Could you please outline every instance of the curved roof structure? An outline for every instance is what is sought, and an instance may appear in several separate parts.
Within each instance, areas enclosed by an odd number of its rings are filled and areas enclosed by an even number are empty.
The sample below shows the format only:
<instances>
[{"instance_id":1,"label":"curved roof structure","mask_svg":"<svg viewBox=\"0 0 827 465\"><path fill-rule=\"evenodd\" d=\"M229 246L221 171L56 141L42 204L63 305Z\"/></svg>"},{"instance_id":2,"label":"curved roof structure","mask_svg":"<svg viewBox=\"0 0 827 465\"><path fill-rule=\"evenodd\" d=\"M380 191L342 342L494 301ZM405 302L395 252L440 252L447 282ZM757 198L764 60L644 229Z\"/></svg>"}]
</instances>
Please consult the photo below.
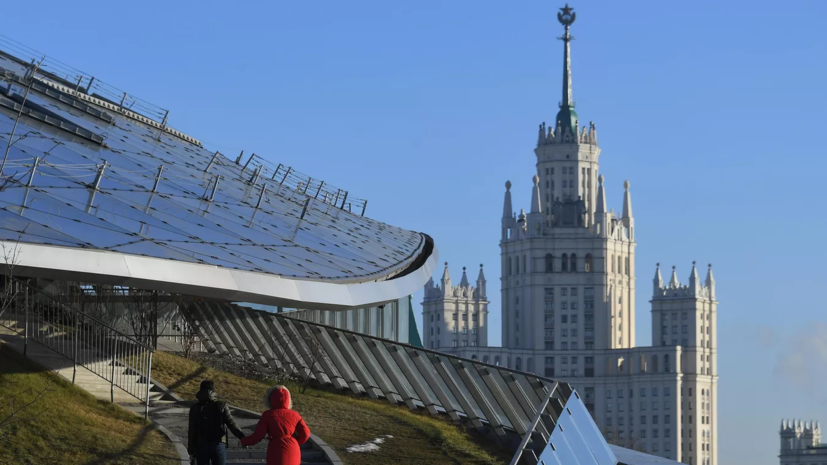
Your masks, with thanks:
<instances>
[{"instance_id":1,"label":"curved roof structure","mask_svg":"<svg viewBox=\"0 0 827 465\"><path fill-rule=\"evenodd\" d=\"M364 217L365 201L354 200L348 193L256 156L231 158L204 148L198 140L167 127L165 118L152 118L141 101L125 95L119 103L96 92L92 81L84 87L79 79L77 86L44 68L38 69L9 53L0 53L0 149L6 149L11 135L13 141L3 162L0 192L0 238L8 251L16 248L16 274L126 285L226 299L306 308L345 309L389 301L411 294L425 283L437 264L437 251L428 235L399 228Z\"/></svg>"}]
</instances>

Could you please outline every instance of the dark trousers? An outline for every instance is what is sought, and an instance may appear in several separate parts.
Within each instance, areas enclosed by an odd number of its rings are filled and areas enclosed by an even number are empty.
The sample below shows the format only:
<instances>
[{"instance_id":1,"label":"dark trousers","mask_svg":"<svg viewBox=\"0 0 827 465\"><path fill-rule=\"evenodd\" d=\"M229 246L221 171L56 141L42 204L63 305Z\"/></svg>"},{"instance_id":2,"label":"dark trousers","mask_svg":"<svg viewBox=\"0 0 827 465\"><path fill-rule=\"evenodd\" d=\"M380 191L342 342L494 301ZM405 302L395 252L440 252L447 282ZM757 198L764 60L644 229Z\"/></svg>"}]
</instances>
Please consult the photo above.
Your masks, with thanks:
<instances>
[{"instance_id":1,"label":"dark trousers","mask_svg":"<svg viewBox=\"0 0 827 465\"><path fill-rule=\"evenodd\" d=\"M225 465L226 457L226 453L225 444L222 442L199 442L197 446L196 454L196 465Z\"/></svg>"}]
</instances>

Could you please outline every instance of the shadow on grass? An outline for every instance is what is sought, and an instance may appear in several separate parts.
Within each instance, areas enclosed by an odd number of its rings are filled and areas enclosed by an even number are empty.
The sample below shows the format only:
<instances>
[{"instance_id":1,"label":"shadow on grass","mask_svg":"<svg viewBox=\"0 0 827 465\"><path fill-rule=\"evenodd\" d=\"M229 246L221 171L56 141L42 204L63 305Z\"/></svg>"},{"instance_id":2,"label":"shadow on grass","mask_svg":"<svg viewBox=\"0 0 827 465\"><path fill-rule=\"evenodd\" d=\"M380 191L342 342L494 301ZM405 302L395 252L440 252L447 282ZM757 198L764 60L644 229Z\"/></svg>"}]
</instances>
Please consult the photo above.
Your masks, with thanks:
<instances>
[{"instance_id":1,"label":"shadow on grass","mask_svg":"<svg viewBox=\"0 0 827 465\"><path fill-rule=\"evenodd\" d=\"M170 391L173 391L179 387L196 378L202 377L207 370L207 367L202 365L199 369L180 379L175 382L167 387Z\"/></svg>"},{"instance_id":2,"label":"shadow on grass","mask_svg":"<svg viewBox=\"0 0 827 465\"><path fill-rule=\"evenodd\" d=\"M138 451L142 444L146 441L148 436L154 429L151 425L146 425L128 447L120 452L105 454L86 463L85 465L103 465L112 463L118 459L128 457L132 457L134 453ZM179 457L169 457L165 455L157 454L151 454L146 458L150 457L157 458L176 459Z\"/></svg>"}]
</instances>

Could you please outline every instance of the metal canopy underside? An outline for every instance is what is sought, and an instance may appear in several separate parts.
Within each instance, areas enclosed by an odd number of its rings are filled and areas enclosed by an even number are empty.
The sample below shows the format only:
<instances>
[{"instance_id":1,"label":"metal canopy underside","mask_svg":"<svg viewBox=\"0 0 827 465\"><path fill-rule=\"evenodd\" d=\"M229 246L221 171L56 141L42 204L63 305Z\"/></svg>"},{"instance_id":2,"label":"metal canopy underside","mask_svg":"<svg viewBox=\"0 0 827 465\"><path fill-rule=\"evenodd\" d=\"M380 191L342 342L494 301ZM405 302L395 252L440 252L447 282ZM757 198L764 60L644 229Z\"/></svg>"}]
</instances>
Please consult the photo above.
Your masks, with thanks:
<instances>
[{"instance_id":1,"label":"metal canopy underside","mask_svg":"<svg viewBox=\"0 0 827 465\"><path fill-rule=\"evenodd\" d=\"M323 182L297 178L286 169L267 169L263 163L249 167L203 148L194 139L143 123L112 105L88 105L92 98L38 75L25 103L26 111L18 123L3 175L17 179L0 193L0 241L26 244L30 254L20 254L18 266L40 276L86 273L111 282L148 285L161 284L174 291L179 279L188 292L216 288L215 297L226 297L242 288L245 299L263 303L319 304L319 308L343 308L393 300L413 292L426 281L436 263L436 251L427 235L391 226L345 210L345 191L330 192ZM27 67L16 60L0 54L0 89L6 105L0 105L0 148L5 150L17 116L16 106L24 97ZM156 279L150 274L132 277L129 260L148 258L153 267L173 270ZM116 266L90 270L73 262L86 256L92 261L123 260ZM296 289L313 284L312 291L348 298L301 295ZM222 282L229 271L237 282L216 284L200 274ZM284 286L294 290L290 295L279 295ZM52 254L60 267L45 263Z\"/></svg>"}]
</instances>

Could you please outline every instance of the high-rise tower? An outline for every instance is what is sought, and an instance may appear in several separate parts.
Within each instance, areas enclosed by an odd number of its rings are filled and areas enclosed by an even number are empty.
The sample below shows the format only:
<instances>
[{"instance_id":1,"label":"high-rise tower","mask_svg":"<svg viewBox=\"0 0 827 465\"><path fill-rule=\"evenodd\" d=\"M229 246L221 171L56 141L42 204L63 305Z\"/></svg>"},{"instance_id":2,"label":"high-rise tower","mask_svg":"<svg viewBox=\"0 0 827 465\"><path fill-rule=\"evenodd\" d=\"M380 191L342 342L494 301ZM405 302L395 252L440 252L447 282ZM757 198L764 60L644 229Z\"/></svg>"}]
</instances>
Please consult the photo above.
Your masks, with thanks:
<instances>
[{"instance_id":1,"label":"high-rise tower","mask_svg":"<svg viewBox=\"0 0 827 465\"><path fill-rule=\"evenodd\" d=\"M571 26L576 18L573 9L566 5L557 16L563 27L564 58L562 95L554 123L540 125L536 149L536 172L526 178L530 184L506 182L501 225L502 347L475 347L454 344L439 346L440 350L569 382L580 394L608 441L695 465L717 465L717 304L711 266L703 283L693 263L688 285L681 285L673 267L671 279L665 284L657 267L652 296L653 346L636 346L635 321L635 223L630 182L610 183L599 172L600 151L595 124L580 125L572 94ZM441 308L463 308L454 302L457 292L443 282L442 288L431 283L425 288L425 334L429 334L431 319L444 321L434 329L437 334L463 326ZM608 208L610 185L623 192L620 214ZM514 210L512 192L528 201L529 209Z\"/></svg>"}]
</instances>

